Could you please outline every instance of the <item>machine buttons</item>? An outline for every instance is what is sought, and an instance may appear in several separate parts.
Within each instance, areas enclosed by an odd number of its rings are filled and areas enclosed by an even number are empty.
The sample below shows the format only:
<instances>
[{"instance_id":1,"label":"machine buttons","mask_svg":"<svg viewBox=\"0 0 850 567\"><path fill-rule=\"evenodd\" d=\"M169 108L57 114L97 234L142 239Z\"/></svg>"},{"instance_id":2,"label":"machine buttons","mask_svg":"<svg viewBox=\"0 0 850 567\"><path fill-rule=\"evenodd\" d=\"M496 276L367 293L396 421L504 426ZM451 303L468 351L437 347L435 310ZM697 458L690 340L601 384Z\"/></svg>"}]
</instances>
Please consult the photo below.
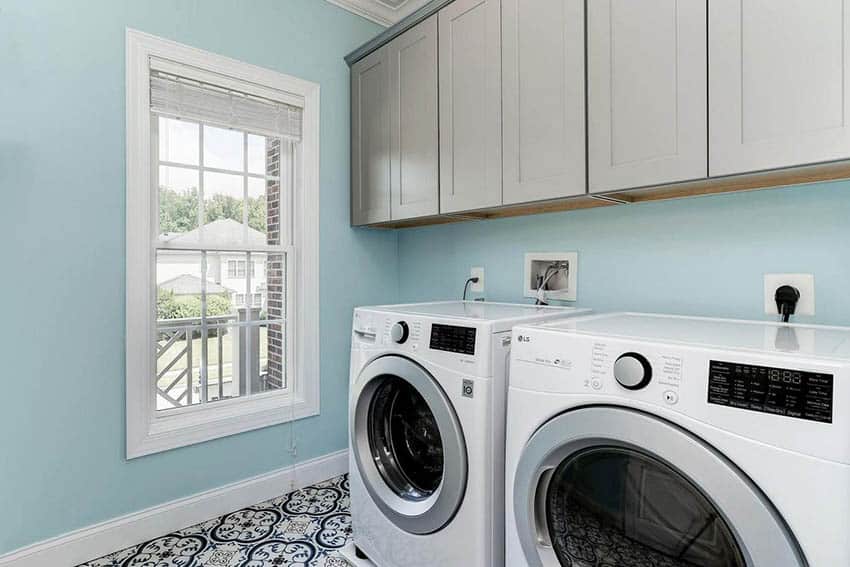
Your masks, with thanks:
<instances>
[{"instance_id":1,"label":"machine buttons","mask_svg":"<svg viewBox=\"0 0 850 567\"><path fill-rule=\"evenodd\" d=\"M603 385L601 380L597 379L593 379L591 382L591 387L595 390L599 390L601 389Z\"/></svg>"},{"instance_id":2,"label":"machine buttons","mask_svg":"<svg viewBox=\"0 0 850 567\"><path fill-rule=\"evenodd\" d=\"M391 339L398 344L402 344L406 342L408 338L410 333L408 324L404 321L399 321L392 326L390 332Z\"/></svg>"},{"instance_id":3,"label":"machine buttons","mask_svg":"<svg viewBox=\"0 0 850 567\"><path fill-rule=\"evenodd\" d=\"M646 386L650 381L652 377L652 368L649 362L643 355L634 352L630 352L622 355L616 359L613 368L614 376L618 383L625 388L631 390L639 390Z\"/></svg>"},{"instance_id":4,"label":"machine buttons","mask_svg":"<svg viewBox=\"0 0 850 567\"><path fill-rule=\"evenodd\" d=\"M672 390L668 390L663 393L664 400L667 404L672 405L676 404L679 398L678 393Z\"/></svg>"}]
</instances>

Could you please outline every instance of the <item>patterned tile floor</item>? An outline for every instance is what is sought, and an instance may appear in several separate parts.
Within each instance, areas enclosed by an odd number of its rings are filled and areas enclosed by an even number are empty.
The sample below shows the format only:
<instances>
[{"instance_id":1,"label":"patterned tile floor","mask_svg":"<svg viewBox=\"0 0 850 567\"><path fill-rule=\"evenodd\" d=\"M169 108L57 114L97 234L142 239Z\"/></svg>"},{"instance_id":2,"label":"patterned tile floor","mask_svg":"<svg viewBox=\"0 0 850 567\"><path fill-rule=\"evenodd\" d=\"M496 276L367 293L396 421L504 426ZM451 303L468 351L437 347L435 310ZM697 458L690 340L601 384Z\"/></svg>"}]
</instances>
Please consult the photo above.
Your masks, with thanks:
<instances>
[{"instance_id":1,"label":"patterned tile floor","mask_svg":"<svg viewBox=\"0 0 850 567\"><path fill-rule=\"evenodd\" d=\"M351 567L336 551L345 546L351 537L348 476L344 475L173 533L83 564L77 567Z\"/></svg>"}]
</instances>

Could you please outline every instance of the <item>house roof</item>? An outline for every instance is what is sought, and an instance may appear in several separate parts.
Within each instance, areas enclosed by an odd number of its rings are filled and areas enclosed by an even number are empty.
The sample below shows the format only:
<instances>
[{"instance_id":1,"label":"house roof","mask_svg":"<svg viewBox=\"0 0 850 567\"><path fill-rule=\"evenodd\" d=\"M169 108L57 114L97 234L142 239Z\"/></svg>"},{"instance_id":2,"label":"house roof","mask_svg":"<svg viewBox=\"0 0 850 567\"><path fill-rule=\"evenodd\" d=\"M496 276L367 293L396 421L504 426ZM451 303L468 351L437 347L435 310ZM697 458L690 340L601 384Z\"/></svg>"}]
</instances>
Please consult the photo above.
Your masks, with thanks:
<instances>
[{"instance_id":1,"label":"house roof","mask_svg":"<svg viewBox=\"0 0 850 567\"><path fill-rule=\"evenodd\" d=\"M170 291L177 295L200 295L202 292L202 280L196 276L188 274L183 274L158 284L159 289ZM212 295L228 293L232 293L235 291L213 282L207 280L206 285L206 290L207 294Z\"/></svg>"},{"instance_id":2,"label":"house roof","mask_svg":"<svg viewBox=\"0 0 850 567\"><path fill-rule=\"evenodd\" d=\"M267 242L267 236L259 231L234 220L228 218L213 221L186 233L167 233L159 236L161 241L186 246L202 246L208 248L238 244L244 244L250 246L264 246Z\"/></svg>"}]
</instances>

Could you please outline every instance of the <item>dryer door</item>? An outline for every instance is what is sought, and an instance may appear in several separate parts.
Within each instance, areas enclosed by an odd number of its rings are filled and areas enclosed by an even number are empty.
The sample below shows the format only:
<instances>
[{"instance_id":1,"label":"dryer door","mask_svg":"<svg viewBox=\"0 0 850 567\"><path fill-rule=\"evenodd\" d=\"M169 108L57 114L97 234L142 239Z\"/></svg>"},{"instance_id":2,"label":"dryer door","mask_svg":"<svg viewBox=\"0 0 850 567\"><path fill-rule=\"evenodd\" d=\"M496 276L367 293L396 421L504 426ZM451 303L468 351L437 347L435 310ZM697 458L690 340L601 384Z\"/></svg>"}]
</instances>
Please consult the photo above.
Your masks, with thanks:
<instances>
[{"instance_id":1,"label":"dryer door","mask_svg":"<svg viewBox=\"0 0 850 567\"><path fill-rule=\"evenodd\" d=\"M798 545L770 502L740 470L707 444L670 422L630 409L603 406L582 408L561 414L543 425L530 439L519 460L513 486L515 518L522 547L530 567L570 566L647 565L663 567L798 567L806 565Z\"/></svg>"},{"instance_id":2,"label":"dryer door","mask_svg":"<svg viewBox=\"0 0 850 567\"><path fill-rule=\"evenodd\" d=\"M398 356L385 356L375 360L365 368L354 385L350 426L352 450L363 481L371 497L387 518L403 530L415 534L428 534L439 530L453 518L462 501L467 481L467 451L461 427L451 403L440 386L426 370L409 359Z\"/></svg>"}]
</instances>

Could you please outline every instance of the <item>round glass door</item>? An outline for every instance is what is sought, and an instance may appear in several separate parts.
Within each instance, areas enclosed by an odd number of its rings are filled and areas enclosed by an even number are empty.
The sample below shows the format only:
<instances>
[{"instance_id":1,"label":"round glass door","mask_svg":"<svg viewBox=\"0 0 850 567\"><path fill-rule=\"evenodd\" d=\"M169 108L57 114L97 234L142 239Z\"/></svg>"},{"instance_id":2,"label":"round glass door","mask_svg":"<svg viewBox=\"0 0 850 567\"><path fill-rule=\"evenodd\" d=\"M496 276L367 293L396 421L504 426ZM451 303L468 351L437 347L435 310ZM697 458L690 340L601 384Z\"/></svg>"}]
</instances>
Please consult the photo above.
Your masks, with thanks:
<instances>
[{"instance_id":1,"label":"round glass door","mask_svg":"<svg viewBox=\"0 0 850 567\"><path fill-rule=\"evenodd\" d=\"M564 460L553 472L545 494L546 522L552 547L562 566L623 566L636 565L658 567L745 567L744 559L729 527L719 512L692 483L671 467L650 456L623 447L597 447L581 451Z\"/></svg>"},{"instance_id":2,"label":"round glass door","mask_svg":"<svg viewBox=\"0 0 850 567\"><path fill-rule=\"evenodd\" d=\"M782 518L759 488L722 454L696 436L673 423L641 411L613 406L590 406L570 410L551 418L528 439L513 470L512 494L513 518L522 554L529 567L799 567L807 564L795 539Z\"/></svg>"},{"instance_id":3,"label":"round glass door","mask_svg":"<svg viewBox=\"0 0 850 567\"><path fill-rule=\"evenodd\" d=\"M417 501L426 499L438 490L443 474L443 446L435 417L422 395L407 381L395 376L381 376L381 384L375 391L369 410L369 439L372 456L384 481L402 498Z\"/></svg>"},{"instance_id":4,"label":"round glass door","mask_svg":"<svg viewBox=\"0 0 850 567\"><path fill-rule=\"evenodd\" d=\"M351 449L361 481L372 501L388 519L401 529L410 533L422 535L438 531L451 521L461 504L465 493L468 473L466 444L460 422L440 382L419 364L402 356L388 355L376 359L366 366L352 387L350 421ZM448 373L442 378L445 383L458 381L456 391L460 391L460 376Z\"/></svg>"}]
</instances>

